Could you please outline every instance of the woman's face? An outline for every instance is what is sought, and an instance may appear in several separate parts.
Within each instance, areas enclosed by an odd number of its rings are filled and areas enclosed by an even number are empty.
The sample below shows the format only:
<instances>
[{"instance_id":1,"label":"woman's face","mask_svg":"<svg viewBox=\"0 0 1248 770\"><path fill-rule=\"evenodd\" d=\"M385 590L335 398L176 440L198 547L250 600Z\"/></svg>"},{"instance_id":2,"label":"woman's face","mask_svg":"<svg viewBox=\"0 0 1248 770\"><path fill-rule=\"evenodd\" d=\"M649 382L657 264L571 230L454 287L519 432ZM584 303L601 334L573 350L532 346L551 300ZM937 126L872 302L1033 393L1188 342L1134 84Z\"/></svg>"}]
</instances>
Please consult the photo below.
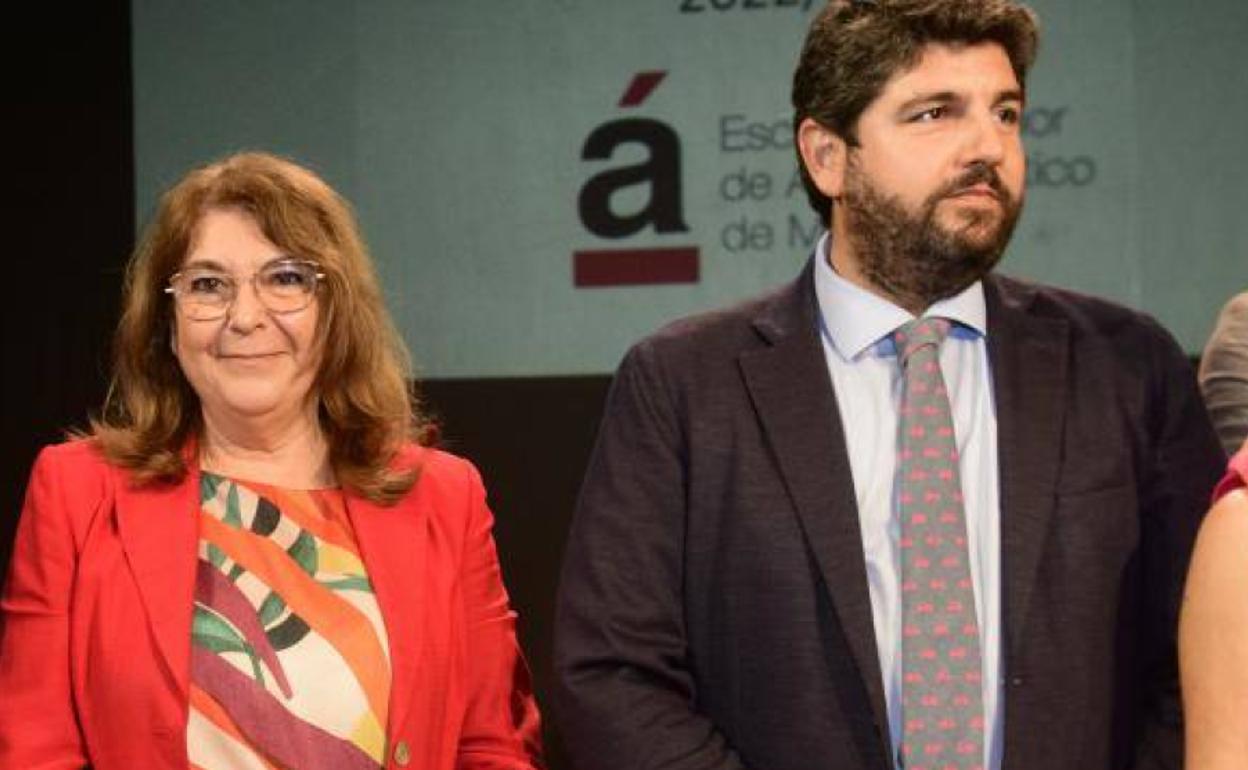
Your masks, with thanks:
<instances>
[{"instance_id":1,"label":"woman's face","mask_svg":"<svg viewBox=\"0 0 1248 770\"><path fill-rule=\"evenodd\" d=\"M317 337L318 302L314 293L306 307L292 312L272 312L260 301L253 276L264 267L288 255L265 237L254 218L240 208L210 208L200 220L180 271L207 268L230 275L238 291L222 316L212 320L193 319L182 301L176 302L173 348L183 373L198 396L208 425L234 430L257 426L278 426L302 419L315 419L313 388L321 358ZM210 279L197 285L212 287Z\"/></svg>"}]
</instances>

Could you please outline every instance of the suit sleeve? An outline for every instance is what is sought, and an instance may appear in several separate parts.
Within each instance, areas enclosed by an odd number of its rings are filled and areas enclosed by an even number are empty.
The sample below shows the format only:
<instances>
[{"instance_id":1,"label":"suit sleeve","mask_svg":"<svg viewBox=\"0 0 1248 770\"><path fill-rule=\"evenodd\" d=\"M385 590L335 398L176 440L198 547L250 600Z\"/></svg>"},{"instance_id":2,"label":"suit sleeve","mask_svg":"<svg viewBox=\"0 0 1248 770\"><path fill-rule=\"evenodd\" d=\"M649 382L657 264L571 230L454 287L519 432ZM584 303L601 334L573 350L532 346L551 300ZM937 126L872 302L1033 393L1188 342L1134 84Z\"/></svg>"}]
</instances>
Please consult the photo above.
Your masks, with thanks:
<instances>
[{"instance_id":1,"label":"suit sleeve","mask_svg":"<svg viewBox=\"0 0 1248 770\"><path fill-rule=\"evenodd\" d=\"M1233 298L1222 311L1215 329L1208 342L1201 360L1200 383L1204 398L1219 438L1226 452L1233 453L1248 436L1248 292Z\"/></svg>"},{"instance_id":2,"label":"suit sleeve","mask_svg":"<svg viewBox=\"0 0 1248 770\"><path fill-rule=\"evenodd\" d=\"M613 382L598 439L584 482L566 549L558 594L555 639L556 701L564 743L577 770L631 770L643 768L740 770L745 766L714 724L697 709L697 683L691 670L684 626L683 565L687 454L671 392L665 388L652 349L642 345L626 356Z\"/></svg>"},{"instance_id":3,"label":"suit sleeve","mask_svg":"<svg viewBox=\"0 0 1248 770\"><path fill-rule=\"evenodd\" d=\"M46 451L37 460L30 480L16 536L6 585L0 600L0 770L67 770L86 767L87 762L71 693L69 643L69 614L77 559L69 513L64 494L65 474L58 472L55 458Z\"/></svg>"},{"instance_id":4,"label":"suit sleeve","mask_svg":"<svg viewBox=\"0 0 1248 770\"><path fill-rule=\"evenodd\" d=\"M492 536L493 517L486 503L483 485L475 468L470 467L470 502L461 576L467 621L466 688L466 709L458 746L456 766L460 770L531 770L542 767L539 717L527 668L520 651L516 635L516 615L510 608Z\"/></svg>"},{"instance_id":5,"label":"suit sleeve","mask_svg":"<svg viewBox=\"0 0 1248 770\"><path fill-rule=\"evenodd\" d=\"M1198 528L1226 460L1211 425L1186 357L1169 336L1161 332L1165 338L1159 356L1161 373L1155 393L1154 424L1148 427L1153 437L1153 447L1142 489L1141 508L1144 596L1137 685L1143 697L1134 768L1138 770L1174 769L1182 766L1182 716L1179 688L1176 636L1184 581Z\"/></svg>"}]
</instances>

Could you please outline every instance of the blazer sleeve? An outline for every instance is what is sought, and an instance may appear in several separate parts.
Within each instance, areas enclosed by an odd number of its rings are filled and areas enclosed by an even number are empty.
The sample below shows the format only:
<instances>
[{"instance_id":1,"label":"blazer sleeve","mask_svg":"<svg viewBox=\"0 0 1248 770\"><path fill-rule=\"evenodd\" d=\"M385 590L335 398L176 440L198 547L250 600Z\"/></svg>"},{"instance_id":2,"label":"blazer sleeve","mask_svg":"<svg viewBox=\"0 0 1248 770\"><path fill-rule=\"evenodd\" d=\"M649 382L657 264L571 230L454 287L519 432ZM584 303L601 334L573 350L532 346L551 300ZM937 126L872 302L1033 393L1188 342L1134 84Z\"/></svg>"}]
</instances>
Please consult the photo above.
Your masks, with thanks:
<instances>
[{"instance_id":1,"label":"blazer sleeve","mask_svg":"<svg viewBox=\"0 0 1248 770\"><path fill-rule=\"evenodd\" d=\"M45 449L35 462L18 527L5 589L0 597L0 770L66 770L86 767L87 761L71 692L69 636L70 610L77 559L71 517L70 485L89 486L90 479L79 477L71 482L71 468L65 467L64 457Z\"/></svg>"},{"instance_id":2,"label":"blazer sleeve","mask_svg":"<svg viewBox=\"0 0 1248 770\"><path fill-rule=\"evenodd\" d=\"M478 472L469 465L470 477L469 508L461 577L467 622L466 701L464 720L460 733L456 765L461 770L531 770L542 766L539 716L527 668L520 651L516 635L516 616L509 605L492 536L493 517L486 504L484 488Z\"/></svg>"},{"instance_id":3,"label":"blazer sleeve","mask_svg":"<svg viewBox=\"0 0 1248 770\"><path fill-rule=\"evenodd\" d=\"M1142 720L1137 726L1135 770L1161 770L1182 767L1182 715L1179 686L1176 636L1185 578L1197 530L1225 462L1186 356L1168 334L1158 328L1163 343L1155 347L1160 375L1155 378L1152 424L1146 427L1152 435L1152 447L1141 490L1141 551L1144 588L1137 668Z\"/></svg>"},{"instance_id":4,"label":"blazer sleeve","mask_svg":"<svg viewBox=\"0 0 1248 770\"><path fill-rule=\"evenodd\" d=\"M1221 312L1215 329L1207 343L1201 361L1199 376L1201 389L1216 431L1225 451L1229 454L1235 452L1248 436L1248 293L1242 293L1231 299Z\"/></svg>"},{"instance_id":5,"label":"blazer sleeve","mask_svg":"<svg viewBox=\"0 0 1248 770\"><path fill-rule=\"evenodd\" d=\"M710 719L698 710L696 680L691 670L684 625L683 572L686 456L675 401L663 384L662 371L652 348L644 343L628 353L612 384L603 421L582 488L565 553L558 595L555 634L556 705L565 746L578 770L632 770L642 768L740 770L745 765Z\"/></svg>"}]
</instances>

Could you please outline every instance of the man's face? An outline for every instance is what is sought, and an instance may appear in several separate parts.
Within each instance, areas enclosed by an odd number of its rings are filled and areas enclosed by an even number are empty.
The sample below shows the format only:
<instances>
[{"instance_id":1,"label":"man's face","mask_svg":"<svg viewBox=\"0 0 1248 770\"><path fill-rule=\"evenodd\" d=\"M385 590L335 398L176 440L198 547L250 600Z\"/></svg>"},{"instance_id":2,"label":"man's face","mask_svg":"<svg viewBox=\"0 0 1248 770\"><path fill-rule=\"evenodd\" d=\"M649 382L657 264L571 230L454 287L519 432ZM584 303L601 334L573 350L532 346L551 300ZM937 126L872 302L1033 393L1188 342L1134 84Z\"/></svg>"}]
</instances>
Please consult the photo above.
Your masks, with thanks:
<instances>
[{"instance_id":1,"label":"man's face","mask_svg":"<svg viewBox=\"0 0 1248 770\"><path fill-rule=\"evenodd\" d=\"M915 67L894 76L862 114L856 129L857 147L845 147L845 161L834 181L834 236L846 241L850 270L906 308L917 311L939 299L956 294L991 269L1002 254L1021 210L1026 163L1019 132L1023 95L1005 51L994 42L968 46L928 45Z\"/></svg>"}]
</instances>

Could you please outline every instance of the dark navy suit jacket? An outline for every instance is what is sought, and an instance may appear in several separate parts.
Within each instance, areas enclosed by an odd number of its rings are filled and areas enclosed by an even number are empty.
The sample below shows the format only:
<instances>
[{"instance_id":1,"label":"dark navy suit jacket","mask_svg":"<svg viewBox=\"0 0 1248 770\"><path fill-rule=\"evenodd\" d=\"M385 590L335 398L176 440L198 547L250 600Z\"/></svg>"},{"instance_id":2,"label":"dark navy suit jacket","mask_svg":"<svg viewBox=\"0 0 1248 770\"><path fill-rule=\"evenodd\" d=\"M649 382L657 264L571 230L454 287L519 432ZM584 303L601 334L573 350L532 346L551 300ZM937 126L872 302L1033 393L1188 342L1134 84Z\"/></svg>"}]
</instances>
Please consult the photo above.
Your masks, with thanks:
<instances>
[{"instance_id":1,"label":"dark navy suit jacket","mask_svg":"<svg viewBox=\"0 0 1248 770\"><path fill-rule=\"evenodd\" d=\"M836 402L817 331L811 266L794 283L742 305L675 323L633 347L616 375L567 546L556 620L557 701L562 735L578 770L710 768L882 770L892 767L884 693L877 657L855 494ZM1147 316L1101 300L992 275L985 280L989 352L999 430L1005 692L1005 770L1180 768L1182 755L1175 636L1182 586L1194 534L1224 462L1186 358L1169 335Z\"/></svg>"}]
</instances>

